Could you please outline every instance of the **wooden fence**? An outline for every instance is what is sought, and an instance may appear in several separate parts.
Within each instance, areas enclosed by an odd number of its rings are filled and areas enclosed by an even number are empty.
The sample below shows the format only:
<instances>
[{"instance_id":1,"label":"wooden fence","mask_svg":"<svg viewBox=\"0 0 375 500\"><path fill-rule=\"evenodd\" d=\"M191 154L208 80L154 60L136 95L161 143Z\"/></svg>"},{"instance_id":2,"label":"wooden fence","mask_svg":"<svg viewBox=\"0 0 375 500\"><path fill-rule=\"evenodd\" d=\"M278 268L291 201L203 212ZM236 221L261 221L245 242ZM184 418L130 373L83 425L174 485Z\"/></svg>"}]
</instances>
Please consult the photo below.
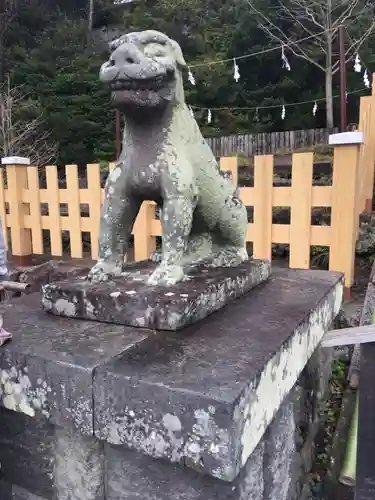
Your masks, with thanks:
<instances>
[{"instance_id":1,"label":"wooden fence","mask_svg":"<svg viewBox=\"0 0 375 500\"><path fill-rule=\"evenodd\" d=\"M328 144L329 135L339 131L336 129L332 130L326 129L311 129L309 130L304 130L286 131L266 133L226 136L228 137L206 138L207 142L213 151L216 157L229 156L233 154L243 154L246 156L250 156L268 154L273 154L284 151L292 151L304 148L311 148L316 145L323 144Z\"/></svg>"},{"instance_id":2,"label":"wooden fence","mask_svg":"<svg viewBox=\"0 0 375 500\"><path fill-rule=\"evenodd\" d=\"M346 284L349 288L353 282L353 265L359 202L359 169L360 145L335 146L332 186L313 186L313 153L298 153L293 155L291 187L274 187L273 155L255 156L254 175L254 187L244 187L240 189L240 197L246 205L254 207L254 221L248 225L247 240L253 243L255 258L271 259L272 243L288 244L290 248L290 267L307 269L310 265L310 246L315 245L330 247L330 269L346 272ZM55 256L63 256L62 231L69 231L71 258L83 258L82 232L91 233L91 256L97 259L100 208L103 192L100 182L100 168L97 163L87 167L87 188L80 189L77 165L66 166L66 189L59 189L57 171L55 165L46 168L47 189L40 189L37 167L10 164L6 168L7 185L5 190L3 178L0 176L0 215L10 233L13 255L20 256L44 253L42 229L50 231L51 253ZM161 235L160 221L155 218L155 203L144 202L134 227L135 260L146 259L155 248L156 237ZM311 226L312 207L331 207L331 226ZM291 225L272 224L273 207L291 207ZM221 159L221 168L232 171L234 182L238 180L238 161L235 156ZM82 205L89 206L88 217L81 216ZM61 215L61 204L66 204L68 208L66 217ZM42 215L41 204L48 204L48 214Z\"/></svg>"}]
</instances>

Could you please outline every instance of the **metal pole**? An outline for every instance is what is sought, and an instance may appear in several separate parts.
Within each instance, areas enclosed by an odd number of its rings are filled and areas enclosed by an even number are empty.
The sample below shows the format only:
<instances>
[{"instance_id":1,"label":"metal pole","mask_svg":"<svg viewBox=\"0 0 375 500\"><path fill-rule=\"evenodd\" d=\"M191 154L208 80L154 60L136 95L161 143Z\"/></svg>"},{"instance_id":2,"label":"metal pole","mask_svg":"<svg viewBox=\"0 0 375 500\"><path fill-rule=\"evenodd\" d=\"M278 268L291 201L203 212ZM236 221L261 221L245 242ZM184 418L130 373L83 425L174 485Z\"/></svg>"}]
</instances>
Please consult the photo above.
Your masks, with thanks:
<instances>
[{"instance_id":1,"label":"metal pole","mask_svg":"<svg viewBox=\"0 0 375 500\"><path fill-rule=\"evenodd\" d=\"M121 137L120 139L121 133L121 126L120 113L117 109L116 112L116 159L118 159L120 155L121 149Z\"/></svg>"},{"instance_id":2,"label":"metal pole","mask_svg":"<svg viewBox=\"0 0 375 500\"><path fill-rule=\"evenodd\" d=\"M340 89L341 111L341 132L345 132L347 127L347 83L346 66L345 43L345 28L342 24L339 28L340 59Z\"/></svg>"}]
</instances>

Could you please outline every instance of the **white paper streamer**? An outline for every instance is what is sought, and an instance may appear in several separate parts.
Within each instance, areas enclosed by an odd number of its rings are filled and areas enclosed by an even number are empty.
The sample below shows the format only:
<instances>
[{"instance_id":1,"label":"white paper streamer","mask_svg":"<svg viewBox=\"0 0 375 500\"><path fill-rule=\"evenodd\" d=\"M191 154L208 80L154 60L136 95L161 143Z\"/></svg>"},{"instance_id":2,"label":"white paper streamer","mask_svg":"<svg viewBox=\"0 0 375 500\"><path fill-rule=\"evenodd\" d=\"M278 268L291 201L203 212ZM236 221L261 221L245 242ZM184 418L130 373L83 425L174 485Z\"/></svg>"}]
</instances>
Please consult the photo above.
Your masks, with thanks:
<instances>
[{"instance_id":1,"label":"white paper streamer","mask_svg":"<svg viewBox=\"0 0 375 500\"><path fill-rule=\"evenodd\" d=\"M361 64L360 58L358 54L356 54L354 65L354 71L358 73L360 73L362 69Z\"/></svg>"},{"instance_id":2,"label":"white paper streamer","mask_svg":"<svg viewBox=\"0 0 375 500\"><path fill-rule=\"evenodd\" d=\"M287 71L291 71L291 67L288 60L286 55L285 52L284 46L282 44L281 50L282 48L282 53L281 57L282 61L282 67L286 69Z\"/></svg>"},{"instance_id":3,"label":"white paper streamer","mask_svg":"<svg viewBox=\"0 0 375 500\"><path fill-rule=\"evenodd\" d=\"M283 105L281 115L282 120L284 120L286 116L286 110L285 105Z\"/></svg>"},{"instance_id":4,"label":"white paper streamer","mask_svg":"<svg viewBox=\"0 0 375 500\"><path fill-rule=\"evenodd\" d=\"M260 109L256 108L255 115L255 121L258 122L259 122L259 110Z\"/></svg>"},{"instance_id":5,"label":"white paper streamer","mask_svg":"<svg viewBox=\"0 0 375 500\"><path fill-rule=\"evenodd\" d=\"M191 106L189 106L189 110L192 116L194 117L194 112Z\"/></svg>"},{"instance_id":6,"label":"white paper streamer","mask_svg":"<svg viewBox=\"0 0 375 500\"><path fill-rule=\"evenodd\" d=\"M210 108L208 111L207 119L207 123L210 124L212 120L212 114Z\"/></svg>"},{"instance_id":7,"label":"white paper streamer","mask_svg":"<svg viewBox=\"0 0 375 500\"><path fill-rule=\"evenodd\" d=\"M234 59L234 79L237 83L239 81L240 77L239 66L237 64L236 59Z\"/></svg>"},{"instance_id":8,"label":"white paper streamer","mask_svg":"<svg viewBox=\"0 0 375 500\"><path fill-rule=\"evenodd\" d=\"M318 106L316 100L313 107L313 116L315 116L318 109Z\"/></svg>"},{"instance_id":9,"label":"white paper streamer","mask_svg":"<svg viewBox=\"0 0 375 500\"><path fill-rule=\"evenodd\" d=\"M367 70L365 70L365 72L363 76L363 81L366 87L369 88L370 88L370 82Z\"/></svg>"},{"instance_id":10,"label":"white paper streamer","mask_svg":"<svg viewBox=\"0 0 375 500\"><path fill-rule=\"evenodd\" d=\"M188 70L188 79L191 84L191 85L195 86L196 84L195 78L190 69L189 67Z\"/></svg>"}]
</instances>

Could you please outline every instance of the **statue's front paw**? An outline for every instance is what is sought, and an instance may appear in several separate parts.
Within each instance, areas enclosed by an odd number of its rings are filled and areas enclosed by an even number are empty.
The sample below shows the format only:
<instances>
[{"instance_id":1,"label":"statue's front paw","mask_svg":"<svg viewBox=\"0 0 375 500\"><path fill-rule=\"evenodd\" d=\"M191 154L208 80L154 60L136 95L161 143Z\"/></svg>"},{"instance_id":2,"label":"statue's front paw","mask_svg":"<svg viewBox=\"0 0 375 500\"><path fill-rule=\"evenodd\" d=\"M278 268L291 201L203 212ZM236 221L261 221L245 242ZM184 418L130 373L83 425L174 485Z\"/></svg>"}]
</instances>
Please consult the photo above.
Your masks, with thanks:
<instances>
[{"instance_id":1,"label":"statue's front paw","mask_svg":"<svg viewBox=\"0 0 375 500\"><path fill-rule=\"evenodd\" d=\"M98 261L93 267L90 271L88 276L88 280L94 283L99 283L107 281L113 278L113 277L117 277L121 275L122 271L122 265L112 262L110 263L102 261Z\"/></svg>"},{"instance_id":2,"label":"statue's front paw","mask_svg":"<svg viewBox=\"0 0 375 500\"><path fill-rule=\"evenodd\" d=\"M156 268L156 269L150 277L148 281L148 285L161 286L167 287L174 285L179 282L184 278L184 274L182 266L177 265L168 265L162 264Z\"/></svg>"}]
</instances>

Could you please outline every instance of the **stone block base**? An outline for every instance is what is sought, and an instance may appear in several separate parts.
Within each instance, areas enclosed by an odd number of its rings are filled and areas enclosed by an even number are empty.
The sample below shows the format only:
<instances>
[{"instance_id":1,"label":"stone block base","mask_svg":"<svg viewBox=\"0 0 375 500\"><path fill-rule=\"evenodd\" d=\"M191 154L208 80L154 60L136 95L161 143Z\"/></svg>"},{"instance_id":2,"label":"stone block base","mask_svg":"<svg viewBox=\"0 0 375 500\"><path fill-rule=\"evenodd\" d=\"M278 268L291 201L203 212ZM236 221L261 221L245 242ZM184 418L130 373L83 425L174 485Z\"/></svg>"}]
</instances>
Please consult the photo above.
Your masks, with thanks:
<instances>
[{"instance_id":1,"label":"stone block base","mask_svg":"<svg viewBox=\"0 0 375 500\"><path fill-rule=\"evenodd\" d=\"M328 384L332 357L329 350L318 350L301 375L297 383L281 406L260 442L237 478L231 482L225 482L184 467L148 457L120 446L107 444L95 439L82 439L80 435L44 424L37 420L5 410L0 411L0 421L6 425L0 427L0 459L4 464L0 484L0 500L138 500L140 491L143 499L162 500L271 500L309 500L306 496L313 457L313 447L305 445L314 441L319 407ZM25 430L19 434L20 428Z\"/></svg>"},{"instance_id":2,"label":"stone block base","mask_svg":"<svg viewBox=\"0 0 375 500\"><path fill-rule=\"evenodd\" d=\"M14 336L0 351L0 500L202 500L308 500L308 477L312 464L319 404L330 375L330 352L319 348L320 341L340 310L343 292L343 276L335 273L274 270L272 277L265 283L199 323L191 325L178 334L53 316L39 310L40 296L35 294L0 305L5 326Z\"/></svg>"},{"instance_id":3,"label":"stone block base","mask_svg":"<svg viewBox=\"0 0 375 500\"><path fill-rule=\"evenodd\" d=\"M195 267L189 271L184 281L167 288L148 286L147 281L157 265L147 261L130 265L122 277L100 284L92 284L84 278L80 278L44 285L42 295L42 305L46 311L56 315L158 330L177 330L201 320L249 291L269 278L271 270L270 263L266 261L250 260L235 267L213 267L203 264Z\"/></svg>"}]
</instances>

